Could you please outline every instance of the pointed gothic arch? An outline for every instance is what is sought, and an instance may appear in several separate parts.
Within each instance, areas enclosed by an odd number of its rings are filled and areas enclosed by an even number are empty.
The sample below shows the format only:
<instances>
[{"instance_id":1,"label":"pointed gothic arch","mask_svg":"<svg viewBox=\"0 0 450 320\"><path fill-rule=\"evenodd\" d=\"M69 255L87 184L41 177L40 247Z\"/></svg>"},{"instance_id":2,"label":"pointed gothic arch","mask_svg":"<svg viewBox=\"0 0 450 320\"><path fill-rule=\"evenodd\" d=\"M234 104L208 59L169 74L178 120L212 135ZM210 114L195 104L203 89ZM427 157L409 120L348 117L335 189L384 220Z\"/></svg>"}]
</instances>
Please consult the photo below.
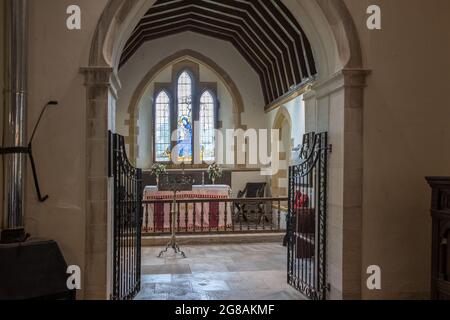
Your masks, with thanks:
<instances>
[{"instance_id":1,"label":"pointed gothic arch","mask_svg":"<svg viewBox=\"0 0 450 320\"><path fill-rule=\"evenodd\" d=\"M290 153L289 151L293 148L292 135L292 119L290 114L286 107L283 106L278 109L278 111L274 121L272 129L279 130L280 132L280 138L281 142L280 155L279 160L284 161L285 167L281 167L279 172L274 176L272 177L272 181L271 185L272 189L272 196L286 196L288 191L288 169L287 167L291 159ZM282 131L286 126L289 128L289 132ZM288 134L289 139L285 142L285 135Z\"/></svg>"},{"instance_id":2,"label":"pointed gothic arch","mask_svg":"<svg viewBox=\"0 0 450 320\"><path fill-rule=\"evenodd\" d=\"M191 60L201 65L205 66L217 76L225 86L232 98L233 102L232 108L235 128L243 128L242 121L242 115L245 110L243 99L241 94L236 84L226 71L211 59L195 50L186 49L177 52L170 56L163 59L152 67L142 79L133 94L131 100L128 110L130 121L125 125L129 126L129 141L130 158L135 160L137 153L138 117L138 110L141 100L148 88L148 87L161 72L169 66L184 60Z\"/></svg>"}]
</instances>

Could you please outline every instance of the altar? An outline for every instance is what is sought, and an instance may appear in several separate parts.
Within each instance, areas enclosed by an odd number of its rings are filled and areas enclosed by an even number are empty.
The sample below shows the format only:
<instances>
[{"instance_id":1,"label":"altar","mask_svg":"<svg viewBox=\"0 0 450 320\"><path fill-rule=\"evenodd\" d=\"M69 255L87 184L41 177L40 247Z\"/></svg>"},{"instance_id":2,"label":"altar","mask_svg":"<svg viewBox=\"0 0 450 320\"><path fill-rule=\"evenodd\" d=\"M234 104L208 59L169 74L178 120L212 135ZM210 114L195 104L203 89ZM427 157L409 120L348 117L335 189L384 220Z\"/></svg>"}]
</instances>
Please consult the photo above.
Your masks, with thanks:
<instances>
[{"instance_id":1,"label":"altar","mask_svg":"<svg viewBox=\"0 0 450 320\"><path fill-rule=\"evenodd\" d=\"M210 229L214 231L225 231L232 227L232 204L225 201L231 197L231 188L226 185L194 185L191 191L182 191L177 193L176 199L181 202L178 207L179 213L179 230L176 231L192 232L203 229ZM157 186L149 186L144 189L144 216L148 221L148 228L147 232L154 233L159 233L170 232L170 224L171 200L173 200L173 192L169 191L159 191ZM200 200L205 198L205 201L193 203L189 203L189 200ZM217 202L210 199L217 199Z\"/></svg>"}]
</instances>

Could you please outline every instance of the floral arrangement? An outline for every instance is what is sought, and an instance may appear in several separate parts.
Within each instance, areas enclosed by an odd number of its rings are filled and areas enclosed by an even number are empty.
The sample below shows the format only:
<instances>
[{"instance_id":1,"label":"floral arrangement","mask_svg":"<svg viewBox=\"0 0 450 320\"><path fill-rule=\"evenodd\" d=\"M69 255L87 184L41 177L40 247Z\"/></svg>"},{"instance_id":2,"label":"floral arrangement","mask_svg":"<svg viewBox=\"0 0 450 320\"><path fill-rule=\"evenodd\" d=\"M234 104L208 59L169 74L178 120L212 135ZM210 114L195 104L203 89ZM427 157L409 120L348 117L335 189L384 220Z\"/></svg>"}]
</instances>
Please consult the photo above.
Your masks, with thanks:
<instances>
[{"instance_id":1,"label":"floral arrangement","mask_svg":"<svg viewBox=\"0 0 450 320\"><path fill-rule=\"evenodd\" d=\"M162 164L154 164L151 168L151 174L155 176L158 180L161 175L166 174L166 166Z\"/></svg>"},{"instance_id":2,"label":"floral arrangement","mask_svg":"<svg viewBox=\"0 0 450 320\"><path fill-rule=\"evenodd\" d=\"M212 163L208 168L208 173L209 177L213 182L214 183L217 178L221 178L223 174L222 168L216 163Z\"/></svg>"}]
</instances>

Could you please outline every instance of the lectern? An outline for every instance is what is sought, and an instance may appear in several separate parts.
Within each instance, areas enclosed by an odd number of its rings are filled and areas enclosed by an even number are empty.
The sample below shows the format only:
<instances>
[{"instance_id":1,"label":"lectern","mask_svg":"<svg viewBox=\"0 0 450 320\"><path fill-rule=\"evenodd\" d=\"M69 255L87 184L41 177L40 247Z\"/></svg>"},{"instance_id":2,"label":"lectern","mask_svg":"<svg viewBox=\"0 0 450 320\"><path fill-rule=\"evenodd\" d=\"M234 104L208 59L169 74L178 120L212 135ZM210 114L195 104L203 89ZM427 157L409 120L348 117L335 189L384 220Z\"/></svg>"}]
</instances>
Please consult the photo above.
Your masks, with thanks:
<instances>
[{"instance_id":1,"label":"lectern","mask_svg":"<svg viewBox=\"0 0 450 320\"><path fill-rule=\"evenodd\" d=\"M160 258L172 248L176 254L181 254L183 258L187 258L185 254L180 248L177 242L176 233L176 227L177 215L178 215L176 198L178 192L185 191L192 191L193 187L194 180L192 176L187 175L183 174L184 175L165 175L159 179L159 183L158 187L159 191L169 191L173 192L173 201L171 211L171 215L172 219L171 224L171 239L164 250L159 253L158 257Z\"/></svg>"}]
</instances>

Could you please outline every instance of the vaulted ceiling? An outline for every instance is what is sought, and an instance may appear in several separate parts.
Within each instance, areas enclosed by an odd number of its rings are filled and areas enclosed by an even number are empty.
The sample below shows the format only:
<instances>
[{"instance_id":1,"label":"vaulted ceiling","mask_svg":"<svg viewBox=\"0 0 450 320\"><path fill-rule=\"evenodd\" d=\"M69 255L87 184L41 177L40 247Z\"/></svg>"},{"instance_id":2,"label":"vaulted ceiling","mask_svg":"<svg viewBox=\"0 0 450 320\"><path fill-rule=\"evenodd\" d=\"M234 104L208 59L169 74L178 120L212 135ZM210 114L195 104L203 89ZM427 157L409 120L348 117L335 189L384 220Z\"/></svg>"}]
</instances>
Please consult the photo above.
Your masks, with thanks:
<instances>
[{"instance_id":1,"label":"vaulted ceiling","mask_svg":"<svg viewBox=\"0 0 450 320\"><path fill-rule=\"evenodd\" d=\"M299 23L291 13L280 0L158 0L141 20L131 36L124 50L121 60L121 66L125 64L130 58L145 42L188 31L194 32L230 42L240 53L257 73L260 78L266 104L270 104L309 79L316 74L316 69L311 46Z\"/></svg>"}]
</instances>

